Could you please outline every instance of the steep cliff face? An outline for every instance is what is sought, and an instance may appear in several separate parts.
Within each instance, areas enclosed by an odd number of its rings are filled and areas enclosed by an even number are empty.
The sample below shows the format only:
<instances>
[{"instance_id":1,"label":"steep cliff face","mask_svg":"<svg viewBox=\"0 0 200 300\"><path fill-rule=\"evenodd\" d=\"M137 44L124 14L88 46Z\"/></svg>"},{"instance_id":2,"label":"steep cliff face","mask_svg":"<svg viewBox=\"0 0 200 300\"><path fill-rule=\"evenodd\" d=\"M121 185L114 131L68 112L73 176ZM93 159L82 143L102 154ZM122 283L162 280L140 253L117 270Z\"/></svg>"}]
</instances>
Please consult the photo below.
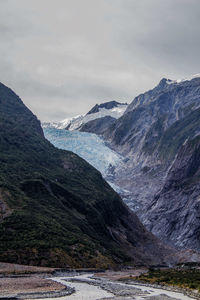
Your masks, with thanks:
<instances>
[{"instance_id":1,"label":"steep cliff face","mask_svg":"<svg viewBox=\"0 0 200 300\"><path fill-rule=\"evenodd\" d=\"M166 241L181 248L191 248L200 251L200 195L200 136L199 136L185 143L181 148L167 176L164 186L160 192L155 196L153 200L142 214L142 219L144 223L152 232Z\"/></svg>"},{"instance_id":2,"label":"steep cliff face","mask_svg":"<svg viewBox=\"0 0 200 300\"><path fill-rule=\"evenodd\" d=\"M106 267L124 263L146 264L153 263L161 263L171 260L170 255L175 253L164 246L150 233L142 225L135 214L130 211L120 198L103 179L100 173L85 161L73 153L57 149L44 138L40 123L34 115L25 106L16 94L0 83L0 216L0 260L3 261L27 264L44 265L62 267L66 266L77 267Z\"/></svg>"},{"instance_id":3,"label":"steep cliff face","mask_svg":"<svg viewBox=\"0 0 200 300\"><path fill-rule=\"evenodd\" d=\"M128 107L123 116L114 123L105 135L105 138L109 139L113 145L125 154L130 153L134 154L139 147L147 154L151 155L154 151L164 131L168 128L175 122L181 119L200 106L200 78L194 78L193 80L180 83L173 83L166 79L162 79L158 86L144 94L137 96Z\"/></svg>"},{"instance_id":4,"label":"steep cliff face","mask_svg":"<svg viewBox=\"0 0 200 300\"><path fill-rule=\"evenodd\" d=\"M136 210L141 220L149 230L166 242L181 248L188 248L200 251L199 195L200 189L200 170L199 166L200 148L200 78L195 78L179 82L163 79L156 88L146 93L135 98L121 118L115 121L105 133L104 138L109 141L111 146L126 157L124 167L116 171L115 183L131 192L129 199L125 199L131 208Z\"/></svg>"},{"instance_id":5,"label":"steep cliff face","mask_svg":"<svg viewBox=\"0 0 200 300\"><path fill-rule=\"evenodd\" d=\"M104 132L103 136L113 149L124 155L125 159L124 167L116 172L115 183L131 192L128 202L131 208L136 209L142 207L148 203L164 184L166 173L180 148L187 139L191 139L200 133L200 121L199 117L200 95L200 78L180 82L162 79L158 86L151 90L135 98L129 106L123 116L111 124L109 128Z\"/></svg>"}]
</instances>

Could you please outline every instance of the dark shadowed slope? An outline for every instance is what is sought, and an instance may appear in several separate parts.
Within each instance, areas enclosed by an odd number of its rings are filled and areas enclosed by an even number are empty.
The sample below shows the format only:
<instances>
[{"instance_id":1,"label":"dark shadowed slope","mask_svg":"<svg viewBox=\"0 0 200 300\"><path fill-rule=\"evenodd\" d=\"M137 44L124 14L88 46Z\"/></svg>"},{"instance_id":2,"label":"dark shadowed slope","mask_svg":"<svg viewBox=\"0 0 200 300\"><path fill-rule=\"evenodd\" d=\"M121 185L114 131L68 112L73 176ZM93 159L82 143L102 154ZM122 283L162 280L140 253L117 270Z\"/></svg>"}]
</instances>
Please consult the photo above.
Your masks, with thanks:
<instances>
[{"instance_id":1,"label":"dark shadowed slope","mask_svg":"<svg viewBox=\"0 0 200 300\"><path fill-rule=\"evenodd\" d=\"M0 240L0 260L10 262L48 266L97 267L106 267L122 263L161 263L168 259L169 250L162 246L153 235L148 232L139 221L135 214L131 213L118 196L103 179L100 173L77 155L67 151L58 150L44 138L40 123L34 115L25 106L16 94L0 83Z\"/></svg>"}]
</instances>

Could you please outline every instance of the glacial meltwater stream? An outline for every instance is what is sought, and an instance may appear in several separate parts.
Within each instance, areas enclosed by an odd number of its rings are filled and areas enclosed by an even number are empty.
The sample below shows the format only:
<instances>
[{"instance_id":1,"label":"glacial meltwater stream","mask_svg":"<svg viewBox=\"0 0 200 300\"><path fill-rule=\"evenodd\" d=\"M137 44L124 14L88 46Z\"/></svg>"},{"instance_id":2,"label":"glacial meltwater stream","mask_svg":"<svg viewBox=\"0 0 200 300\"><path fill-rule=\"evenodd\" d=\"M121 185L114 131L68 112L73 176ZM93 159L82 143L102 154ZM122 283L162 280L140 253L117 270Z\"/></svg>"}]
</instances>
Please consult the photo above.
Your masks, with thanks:
<instances>
[{"instance_id":1,"label":"glacial meltwater stream","mask_svg":"<svg viewBox=\"0 0 200 300\"><path fill-rule=\"evenodd\" d=\"M92 278L92 274L86 274L82 275L57 277L50 278L53 280L61 283L66 286L75 288L75 292L71 295L63 297L55 298L47 298L54 300L58 299L63 300L98 300L102 299L137 300L190 300L195 299L177 292L169 291L136 284L127 284L118 282L114 282L106 279L99 279Z\"/></svg>"}]
</instances>

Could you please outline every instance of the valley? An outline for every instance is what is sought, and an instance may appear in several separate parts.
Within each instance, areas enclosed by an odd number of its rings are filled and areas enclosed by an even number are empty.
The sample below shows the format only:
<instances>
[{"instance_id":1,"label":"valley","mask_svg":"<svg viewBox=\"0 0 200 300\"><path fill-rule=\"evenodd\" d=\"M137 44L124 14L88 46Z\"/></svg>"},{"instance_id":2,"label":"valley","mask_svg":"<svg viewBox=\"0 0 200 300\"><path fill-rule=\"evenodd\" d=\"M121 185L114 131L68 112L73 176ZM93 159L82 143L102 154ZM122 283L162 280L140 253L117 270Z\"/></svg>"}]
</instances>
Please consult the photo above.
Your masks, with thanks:
<instances>
[{"instance_id":1,"label":"valley","mask_svg":"<svg viewBox=\"0 0 200 300\"><path fill-rule=\"evenodd\" d=\"M135 108L129 112L129 105L123 113L108 120L110 110L104 109L104 115L95 119L96 108L91 110L92 120L82 124L78 131L61 128L54 123L44 123L42 128L38 120L12 90L1 84L0 89L1 139L1 182L0 189L1 213L0 234L3 242L0 246L0 260L6 262L46 267L74 269L86 268L121 269L134 267L150 269L148 275L142 274L138 277L132 276L115 282L101 275L91 280L91 274L56 276L41 275L44 280L40 280L41 272L36 270L37 276L29 275L32 269L28 267L21 268L21 281L10 274L3 275L2 284L9 289L20 290L16 295L2 290L2 294L21 299L32 297L74 299L96 300L101 299L166 299L198 299L199 278L196 270L186 274L187 282L181 283L185 270L180 270L180 278L177 272L167 268L178 264L199 262L199 240L196 231L199 225L198 215L199 157L199 109L196 103L179 120L173 120L173 112L165 116L165 125L160 126L154 118L150 127L146 126L142 127L140 113L146 109L149 115L149 102L143 107ZM163 86L163 81L151 92L154 106L156 102L156 115L160 113L157 103L161 97ZM174 281L169 284L167 276L165 282L162 271L150 273L152 266L164 266ZM128 131L135 121L136 126L123 144L122 132L118 138L120 125ZM144 228L143 224L161 239L164 243ZM150 138L151 142L147 148L145 141ZM128 204L133 211L137 212L139 218L124 203ZM27 268L27 274L23 279L23 272ZM109 137L114 130L113 141ZM163 282L166 286L154 285ZM27 287L24 295L23 284ZM200 83L195 79L195 87ZM198 100L198 94L192 97ZM167 153L162 149L171 149ZM142 140L137 136L144 135ZM172 203L177 198L176 205ZM172 135L174 140L170 142ZM121 195L123 202L117 193Z\"/></svg>"},{"instance_id":2,"label":"valley","mask_svg":"<svg viewBox=\"0 0 200 300\"><path fill-rule=\"evenodd\" d=\"M120 197L108 184L103 178L101 173L73 152L59 149L53 146L45 137L39 121L12 90L0 83L0 118L1 122L0 131L0 160L1 164L0 175L0 189L1 211L0 234L1 238L0 249L0 261L20 264L52 267L91 268L113 268L120 265L155 264L166 264L180 260L178 252L163 244L159 240L146 230L135 214L129 210ZM118 156L110 150L111 159L118 160Z\"/></svg>"},{"instance_id":3,"label":"valley","mask_svg":"<svg viewBox=\"0 0 200 300\"><path fill-rule=\"evenodd\" d=\"M85 140L85 145L81 146L82 134L96 133L101 139L101 146L108 147L107 153L112 152L114 158L116 154L121 159L117 161L110 161L110 165L104 161L105 169L102 174L107 181L121 196L124 201L132 210L136 212L140 219L151 232L167 243L180 249L191 249L196 251L200 250L199 230L200 226L198 215L200 167L199 159L200 155L199 145L200 135L200 77L198 74L182 80L172 80L163 78L155 88L136 97L127 107L121 116L112 117L112 122L108 122L105 116L95 118L95 110L91 110L92 121L85 122L83 126L67 133L68 135L73 134L77 136L76 143L67 143L67 137L65 143L58 143L54 137L47 132L54 129L44 128L45 136L59 148L71 150L73 146L75 151L102 172L102 168L94 161L102 162L98 153L94 154L95 150L99 148L98 144L93 145L93 157L88 158L88 154L81 150L90 147L90 138ZM108 105L103 102L102 107ZM106 115L109 116L109 108ZM50 127L56 127L52 123ZM80 150L78 148L80 142Z\"/></svg>"},{"instance_id":4,"label":"valley","mask_svg":"<svg viewBox=\"0 0 200 300\"><path fill-rule=\"evenodd\" d=\"M200 0L108 0L0 0L0 237L0 300L58 299L63 300L200 300L200 72L200 38Z\"/></svg>"},{"instance_id":5,"label":"valley","mask_svg":"<svg viewBox=\"0 0 200 300\"><path fill-rule=\"evenodd\" d=\"M131 299L136 300L191 300L198 299L198 295L196 291L179 289L174 286L162 285L158 285L140 282L135 280L134 275L128 278L124 277L119 281L111 279L116 276L122 276L128 273L133 274L137 272L137 270L124 271L118 272L112 272L112 275L109 275L109 272L103 273L87 273L87 271L82 273L78 271L65 271L47 275L40 273L36 274L33 276L29 275L18 277L7 278L1 279L0 292L0 296L6 297L6 299L52 299L87 300L98 300L102 299L125 300ZM140 276L145 279L144 275Z\"/></svg>"}]
</instances>

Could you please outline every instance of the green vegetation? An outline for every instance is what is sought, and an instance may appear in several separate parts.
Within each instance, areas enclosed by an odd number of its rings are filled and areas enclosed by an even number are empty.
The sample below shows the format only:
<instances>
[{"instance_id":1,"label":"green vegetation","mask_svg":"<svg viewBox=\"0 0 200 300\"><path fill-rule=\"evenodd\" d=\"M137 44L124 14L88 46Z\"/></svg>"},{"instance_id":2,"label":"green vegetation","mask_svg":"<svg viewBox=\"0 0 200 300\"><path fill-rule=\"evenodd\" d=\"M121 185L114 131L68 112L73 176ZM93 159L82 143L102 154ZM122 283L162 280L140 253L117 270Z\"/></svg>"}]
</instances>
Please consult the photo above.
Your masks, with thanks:
<instances>
[{"instance_id":1,"label":"green vegetation","mask_svg":"<svg viewBox=\"0 0 200 300\"><path fill-rule=\"evenodd\" d=\"M181 288L192 289L197 289L200 293L200 269L180 269L177 268L173 269L164 269L162 270L150 269L148 273L147 274L143 274L138 277L132 279L143 281L142 282L153 284L165 284L173 286L177 286Z\"/></svg>"},{"instance_id":2,"label":"green vegetation","mask_svg":"<svg viewBox=\"0 0 200 300\"><path fill-rule=\"evenodd\" d=\"M44 138L40 123L34 115L27 109L19 98L8 88L0 83L0 261L46 266L59 267L71 266L76 267L105 267L114 266L116 262L124 262L129 261L129 257L122 253L121 246L112 240L107 228L113 226L119 217L119 212L122 216L126 209L119 197L102 178L100 173L78 156L70 152L58 150Z\"/></svg>"}]
</instances>

